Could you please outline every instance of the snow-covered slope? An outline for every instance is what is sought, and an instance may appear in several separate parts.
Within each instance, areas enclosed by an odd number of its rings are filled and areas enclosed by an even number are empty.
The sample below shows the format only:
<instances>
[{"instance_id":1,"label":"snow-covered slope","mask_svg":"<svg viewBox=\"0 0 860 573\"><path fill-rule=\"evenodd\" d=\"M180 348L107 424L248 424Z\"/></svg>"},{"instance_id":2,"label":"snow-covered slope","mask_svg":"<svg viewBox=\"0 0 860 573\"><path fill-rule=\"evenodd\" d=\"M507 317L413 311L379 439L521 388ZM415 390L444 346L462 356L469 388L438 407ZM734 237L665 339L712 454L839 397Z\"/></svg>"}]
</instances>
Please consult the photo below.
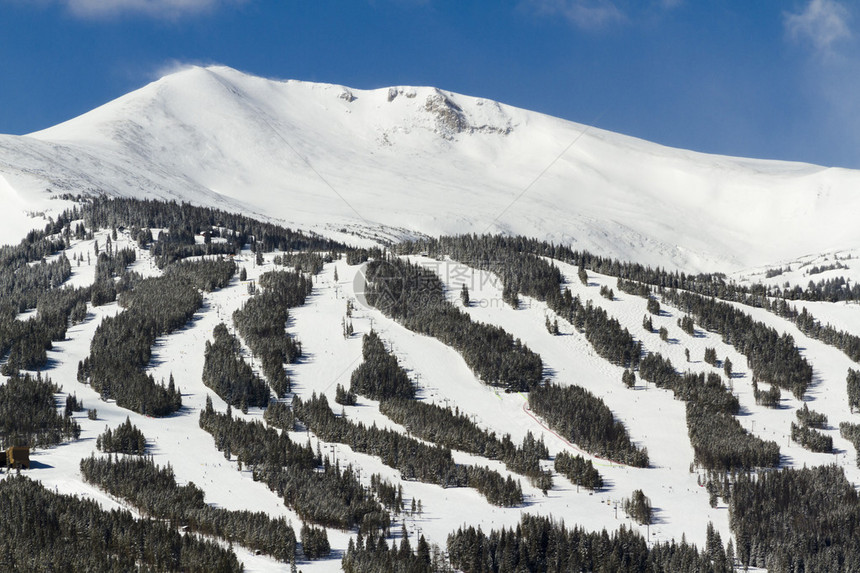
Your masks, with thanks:
<instances>
[{"instance_id":1,"label":"snow-covered slope","mask_svg":"<svg viewBox=\"0 0 860 573\"><path fill-rule=\"evenodd\" d=\"M713 523L726 542L731 536L726 504L710 507L708 492L701 484L704 470L690 471L693 454L686 428L684 403L667 391L639 381L632 390L620 383L623 369L597 356L583 334L561 320L561 337L548 334L544 320L553 313L544 303L524 296L517 310L502 301L499 277L452 262L413 256L411 260L439 273L450 300L459 306L460 285L467 284L473 304L464 309L473 319L500 326L540 354L553 382L581 386L603 399L637 445L649 448L651 468L631 468L589 455L607 485L595 494L576 487L555 471L553 488L545 495L519 475L509 473L500 462L454 451L457 462L487 465L522 482L526 503L513 509L492 506L472 488L447 488L406 479L376 457L353 451L349 446L319 441L311 431L292 434L301 444L310 439L327 456L360 469L365 483L374 472L402 486L407 505L415 498L423 503L422 514L402 513L394 531L405 525L414 545L418 534L443 547L449 533L464 523L487 531L504 526L514 527L524 513L547 515L591 531L629 526L655 542L685 539L703 547L708 523ZM107 509L124 505L83 479L79 460L97 452L95 439L107 426L114 428L128 418L146 434L150 454L159 465L171 464L180 483L194 482L205 492L207 502L231 510L248 509L288 518L297 529L302 520L276 495L216 449L212 436L200 428L197 421L209 395L218 411L224 412L227 404L202 383L203 351L215 325L228 318L249 299L247 284L235 279L226 288L204 295L204 304L186 327L158 339L148 371L157 380L175 376L183 394L183 409L168 418L150 418L123 408L76 379L77 364L89 354L91 338L103 319L122 311L115 303L89 308L86 321L71 327L65 340L54 343L45 372L62 390L57 402L72 393L99 413L95 421L82 412L74 415L83 430L80 440L33 452L34 468L25 473L50 489L95 499ZM295 394L307 400L313 393L326 394L332 406L337 384L348 385L352 373L362 360L362 335L374 330L408 370L422 401L455 406L481 427L520 440L530 431L545 440L551 454L584 452L552 431L526 408L524 395L501 392L480 382L455 350L432 338L412 332L375 309L362 306L355 290L364 286L360 267L339 259L324 266L305 305L292 309L288 332L300 340L306 357L288 367ZM793 337L816 371L815 379L803 402L784 393L780 408L770 409L755 403L747 360L717 334L697 329L695 337L682 332L676 321L684 313L666 304L653 325L669 330L667 341L640 328L647 300L620 292L611 302L599 294L600 286L615 287L615 278L589 272L588 286L577 280L577 267L556 262L572 292L586 302L602 308L637 336L648 352L659 352L687 371L718 372L701 358L708 346L737 365L731 383L744 413L737 418L751 434L779 443L784 468L838 464L852 483L860 482L855 447L839 436L839 422L857 420L848 407L845 381L846 369L858 366L839 351L803 334L787 321L759 309L743 308L752 316ZM790 427L803 403L827 416L829 423L823 432L834 439L835 454L811 453L790 440ZM68 286L92 285L96 269L86 256L108 241L106 229L91 239L74 241L66 256L88 261L74 266ZM617 508L636 489L642 489L654 503L656 519L650 527L638 525ZM302 571L340 571L340 557L355 532L327 529L335 553L331 559L299 563ZM404 430L382 415L375 401L360 398L357 405L342 408L349 420ZM149 277L160 274L149 251L140 249L125 230L114 243L117 248L134 248L138 259L130 269ZM251 281L274 268L275 253L266 254L261 265L248 249L235 258ZM234 545L247 571L284 571L288 566ZM821 303L812 309L818 315L847 317L852 314L841 305ZM343 337L342 324L347 299L353 301L355 335ZM235 409L234 415L247 420L262 419L262 410L252 407L246 415ZM259 360L245 356L258 370Z\"/></svg>"},{"instance_id":2,"label":"snow-covered slope","mask_svg":"<svg viewBox=\"0 0 860 573\"><path fill-rule=\"evenodd\" d=\"M733 270L776 263L803 255L854 247L860 239L860 229L850 220L860 207L860 172L793 163L751 160L707 155L669 148L489 101L424 87L404 87L365 91L330 85L261 79L224 67L192 68L173 74L66 123L28 136L0 136L0 197L7 206L0 243L18 240L22 226L42 226L23 214L66 207L64 201L46 201L51 195L103 192L118 195L182 200L270 217L286 224L336 234L343 230L369 236L396 237L415 234L503 232L525 234L646 263L695 270Z\"/></svg>"}]
</instances>

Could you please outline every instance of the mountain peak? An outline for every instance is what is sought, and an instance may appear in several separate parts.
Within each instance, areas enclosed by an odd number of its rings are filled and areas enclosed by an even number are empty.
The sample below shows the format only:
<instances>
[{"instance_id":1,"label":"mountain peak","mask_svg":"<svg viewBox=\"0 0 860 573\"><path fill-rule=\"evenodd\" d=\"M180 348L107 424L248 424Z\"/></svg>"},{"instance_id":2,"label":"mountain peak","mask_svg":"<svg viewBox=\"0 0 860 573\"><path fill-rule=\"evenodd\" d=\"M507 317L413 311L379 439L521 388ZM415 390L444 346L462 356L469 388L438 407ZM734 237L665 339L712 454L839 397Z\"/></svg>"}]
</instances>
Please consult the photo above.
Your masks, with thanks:
<instances>
[{"instance_id":1,"label":"mountain peak","mask_svg":"<svg viewBox=\"0 0 860 573\"><path fill-rule=\"evenodd\" d=\"M649 264L692 270L727 270L776 262L803 254L843 248L860 242L851 214L860 209L859 172L795 163L739 159L674 149L491 101L429 87L399 86L367 90L331 84L259 78L224 66L189 66L70 121L26 137L0 136L0 173L12 189L166 198L267 215L292 226L335 232L347 230L371 237L496 232L523 234Z\"/></svg>"}]
</instances>

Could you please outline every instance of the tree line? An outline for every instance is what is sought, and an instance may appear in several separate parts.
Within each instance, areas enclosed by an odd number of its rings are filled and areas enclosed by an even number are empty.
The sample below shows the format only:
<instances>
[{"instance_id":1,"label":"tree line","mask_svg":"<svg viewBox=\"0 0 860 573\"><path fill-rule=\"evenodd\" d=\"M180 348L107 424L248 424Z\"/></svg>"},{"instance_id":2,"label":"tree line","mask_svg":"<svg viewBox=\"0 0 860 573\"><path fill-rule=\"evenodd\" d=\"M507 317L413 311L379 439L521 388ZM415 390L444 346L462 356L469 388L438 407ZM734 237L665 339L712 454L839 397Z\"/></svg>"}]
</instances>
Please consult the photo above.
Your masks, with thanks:
<instances>
[{"instance_id":1,"label":"tree line","mask_svg":"<svg viewBox=\"0 0 860 573\"><path fill-rule=\"evenodd\" d=\"M415 389L405 370L400 366L395 356L389 352L376 332L372 331L363 338L363 361L352 373L350 392L380 401L380 412L422 439L438 444L446 448L459 450L503 461L508 469L528 477L532 484L546 492L552 485L551 475L540 467L540 459L548 459L549 455L543 440L536 440L529 431L520 448L516 446L508 434L499 439L495 434L481 429L468 417L458 411L414 399Z\"/></svg>"},{"instance_id":2,"label":"tree line","mask_svg":"<svg viewBox=\"0 0 860 573\"><path fill-rule=\"evenodd\" d=\"M842 469L834 465L808 468L790 469L754 474L740 473L730 481L730 489L720 487L720 494L728 501L730 522L737 544L737 554L742 566L762 567L775 572L805 571L809 573L860 570L860 500L854 486L846 479Z\"/></svg>"},{"instance_id":3,"label":"tree line","mask_svg":"<svg viewBox=\"0 0 860 573\"><path fill-rule=\"evenodd\" d=\"M58 411L55 396L60 390L49 378L44 378L38 373L34 376L29 374L11 376L4 384L0 385L0 451L12 446L46 447L66 440L79 438L81 428L71 416L71 412L67 408L65 416Z\"/></svg>"},{"instance_id":4,"label":"tree line","mask_svg":"<svg viewBox=\"0 0 860 573\"><path fill-rule=\"evenodd\" d=\"M175 527L185 527L198 534L217 537L231 543L238 543L253 551L259 551L284 562L294 561L296 548L296 534L284 517L274 518L263 512L232 511L207 505L204 492L192 483L182 486L178 486L171 466L160 467L149 457L89 457L81 460L80 467L84 479L114 496L120 497L147 517L165 521Z\"/></svg>"},{"instance_id":5,"label":"tree line","mask_svg":"<svg viewBox=\"0 0 860 573\"><path fill-rule=\"evenodd\" d=\"M104 511L96 501L51 492L38 483L22 476L10 476L0 482L0 506L7 508L23 508L19 511L0 511L0 569L7 571L49 572L54 571L104 571L117 572L138 570L171 571L240 573L243 567L233 552L213 541L186 534L181 535L166 523L149 519L135 519L130 512L123 510Z\"/></svg>"},{"instance_id":6,"label":"tree line","mask_svg":"<svg viewBox=\"0 0 860 573\"><path fill-rule=\"evenodd\" d=\"M503 387L510 391L524 391L538 384L542 378L543 366L540 357L501 328L474 321L445 298L444 287L435 272L396 258L370 261L365 268L367 302L413 331L431 336L458 351L472 371L486 384Z\"/></svg>"},{"instance_id":7,"label":"tree line","mask_svg":"<svg viewBox=\"0 0 860 573\"><path fill-rule=\"evenodd\" d=\"M260 276L259 285L263 291L248 299L243 308L235 310L232 317L235 326L255 357L260 358L263 373L277 396L282 397L290 391L290 382L283 365L294 362L301 354L301 343L286 333L286 325L290 308L303 305L312 288L312 280L299 271L269 271Z\"/></svg>"},{"instance_id":8,"label":"tree line","mask_svg":"<svg viewBox=\"0 0 860 573\"><path fill-rule=\"evenodd\" d=\"M266 407L269 402L270 393L267 383L254 373L252 369L239 353L241 347L238 339L228 331L225 323L219 323L213 330L213 342L207 341L205 347L202 381L227 403L244 411L251 407Z\"/></svg>"},{"instance_id":9,"label":"tree line","mask_svg":"<svg viewBox=\"0 0 860 573\"><path fill-rule=\"evenodd\" d=\"M189 256L206 254L206 249L220 249L216 243L206 242L205 236L224 238L232 252L238 252L248 243L256 251L271 252L275 250L286 251L310 251L343 252L347 248L340 243L325 238L313 232L300 232L278 225L264 222L236 213L184 203L100 196L80 198L81 205L61 215L57 220L62 222L83 219L87 227L92 229L127 227L134 238L136 232L151 229L168 229L167 237L174 236L169 242L181 246L191 246L195 236L204 235L204 241L200 247L175 258L170 253L170 247L166 247L165 252L153 253L159 256L167 256L174 260Z\"/></svg>"},{"instance_id":10,"label":"tree line","mask_svg":"<svg viewBox=\"0 0 860 573\"><path fill-rule=\"evenodd\" d=\"M257 421L246 422L232 416L230 407L224 415L216 412L208 400L200 416L200 427L213 436L216 448L229 460L235 455L240 465L251 469L255 480L262 482L284 499L285 504L294 509L303 520L330 527L345 529L360 527L367 531L374 529L387 529L390 523L389 515L374 497L372 491L362 485L351 467L341 469L338 463L333 463L314 452L309 443L304 446L294 443L285 432L280 432Z\"/></svg>"},{"instance_id":11,"label":"tree line","mask_svg":"<svg viewBox=\"0 0 860 573\"><path fill-rule=\"evenodd\" d=\"M732 570L725 553L701 551L684 541L650 544L637 532L622 526L612 533L587 531L580 527L569 528L549 517L525 514L516 528L495 529L488 533L472 526L459 528L448 537L447 546L450 562L454 568L472 573L495 573L505 571L543 571L553 573L573 571L616 572L728 573Z\"/></svg>"},{"instance_id":12,"label":"tree line","mask_svg":"<svg viewBox=\"0 0 860 573\"><path fill-rule=\"evenodd\" d=\"M293 397L293 409L298 419L302 421L320 438L326 441L348 444L353 450L379 457L383 463L400 471L403 479L420 481L447 487L473 487L493 504L504 507L516 506L522 503L522 491L520 485L510 477L505 479L497 472L484 467L462 465L454 462L450 449L436 445L429 445L393 430L378 428L375 424L368 428L362 423L352 423L342 416L337 416L333 413L325 396L314 394L309 400L302 400L298 397Z\"/></svg>"},{"instance_id":13,"label":"tree line","mask_svg":"<svg viewBox=\"0 0 860 573\"><path fill-rule=\"evenodd\" d=\"M146 415L164 416L181 408L181 394L171 378L170 385L159 384L143 371L151 357L151 349L157 338L183 327L201 306L203 299L196 285L204 283L219 288L226 285L235 272L235 264L229 260L202 261L184 265L175 272L139 281L132 290L124 292L119 296L119 305L126 309L113 317L105 317L93 336L89 357L79 364L78 379L82 382L88 381L103 399L114 398L118 405ZM204 278L194 280L188 277L196 270L204 277L211 274L216 277L214 281Z\"/></svg>"},{"instance_id":14,"label":"tree line","mask_svg":"<svg viewBox=\"0 0 860 573\"><path fill-rule=\"evenodd\" d=\"M579 386L563 386L551 383L546 383L532 389L528 397L529 407L546 421L549 426L569 440L594 455L636 467L647 467L649 462L647 448L639 448L633 444L623 423L615 419L611 411L602 400Z\"/></svg>"}]
</instances>

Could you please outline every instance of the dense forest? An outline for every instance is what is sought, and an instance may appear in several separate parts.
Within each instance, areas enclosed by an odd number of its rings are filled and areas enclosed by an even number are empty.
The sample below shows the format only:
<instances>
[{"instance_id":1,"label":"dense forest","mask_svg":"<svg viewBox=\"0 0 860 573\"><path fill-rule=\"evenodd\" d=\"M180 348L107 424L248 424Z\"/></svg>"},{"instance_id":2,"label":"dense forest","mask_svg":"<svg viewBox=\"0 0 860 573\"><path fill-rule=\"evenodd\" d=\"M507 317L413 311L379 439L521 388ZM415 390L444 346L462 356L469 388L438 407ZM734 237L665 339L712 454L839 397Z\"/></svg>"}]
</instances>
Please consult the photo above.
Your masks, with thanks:
<instances>
[{"instance_id":1,"label":"dense forest","mask_svg":"<svg viewBox=\"0 0 860 573\"><path fill-rule=\"evenodd\" d=\"M48 378L44 378L39 374L32 376L28 374L11 376L0 388L0 450L13 446L44 447L79 437L81 430L77 422L72 419L70 410L64 415L58 412L55 395L60 390ZM5 466L5 456L0 456Z\"/></svg>"},{"instance_id":2,"label":"dense forest","mask_svg":"<svg viewBox=\"0 0 860 573\"><path fill-rule=\"evenodd\" d=\"M803 407L796 411L797 423L791 422L791 438L804 447L814 452L825 453L831 453L833 449L833 444L832 437L819 431L827 427L827 417L822 413L809 409L805 402Z\"/></svg>"},{"instance_id":3,"label":"dense forest","mask_svg":"<svg viewBox=\"0 0 860 573\"><path fill-rule=\"evenodd\" d=\"M574 456L566 452L562 451L556 457L554 461L554 466L556 470L570 480L573 484L587 488L595 491L603 488L603 480L599 473L594 467L592 462L579 455Z\"/></svg>"},{"instance_id":4,"label":"dense forest","mask_svg":"<svg viewBox=\"0 0 860 573\"><path fill-rule=\"evenodd\" d=\"M538 415L545 419L548 425L567 439L594 455L636 467L648 467L647 448L639 448L633 444L623 423L615 419L612 413L603 401L581 387L575 386L561 386L550 382L532 389L528 396L529 407Z\"/></svg>"},{"instance_id":5,"label":"dense forest","mask_svg":"<svg viewBox=\"0 0 860 573\"><path fill-rule=\"evenodd\" d=\"M759 467L777 467L780 462L780 449L774 441L766 441L746 431L735 417L723 411L717 410L711 406L691 401L686 404L686 412L688 431L694 451L695 462L706 469L730 470L735 468L748 469Z\"/></svg>"},{"instance_id":6,"label":"dense forest","mask_svg":"<svg viewBox=\"0 0 860 573\"><path fill-rule=\"evenodd\" d=\"M105 511L95 501L54 493L25 477L10 476L0 482L0 506L8 510L0 512L0 568L4 571L52 572L59 571L91 571L122 572L140 570L163 571L183 571L191 573L209 573L215 571L226 573L240 572L244 569L233 552L210 540L203 540L193 535L181 535L164 522L147 519L135 520L129 511ZM11 511L10 508L26 508L26 511Z\"/></svg>"},{"instance_id":7,"label":"dense forest","mask_svg":"<svg viewBox=\"0 0 860 573\"><path fill-rule=\"evenodd\" d=\"M286 253L282 255L278 255L274 257L274 264L279 265L292 267L295 271L315 275L321 272L324 264L331 263L334 259L333 254L322 255L314 252L296 252L294 253Z\"/></svg>"},{"instance_id":8,"label":"dense forest","mask_svg":"<svg viewBox=\"0 0 860 573\"><path fill-rule=\"evenodd\" d=\"M732 569L723 546L713 547L711 552L701 551L685 542L658 543L650 545L639 533L623 527L612 533L586 531L578 527L571 529L549 518L526 514L515 529L492 530L489 534L470 526L460 528L449 536L447 546L450 562L455 568L471 573L499 573L507 571L538 571L554 573L577 571L616 573L622 572L711 573L729 573Z\"/></svg>"},{"instance_id":9,"label":"dense forest","mask_svg":"<svg viewBox=\"0 0 860 573\"><path fill-rule=\"evenodd\" d=\"M295 415L292 409L287 403L278 401L272 400L264 412L263 417L264 421L269 425L283 430L292 431L295 426Z\"/></svg>"},{"instance_id":10,"label":"dense forest","mask_svg":"<svg viewBox=\"0 0 860 573\"><path fill-rule=\"evenodd\" d=\"M860 500L854 486L845 478L843 470L835 466L821 466L812 468L786 469L754 475L743 473L736 476L730 483L730 490L721 490L721 494L729 503L730 522L737 541L737 555L744 566L764 567L775 573L799 571L810 573L860 570Z\"/></svg>"},{"instance_id":11,"label":"dense forest","mask_svg":"<svg viewBox=\"0 0 860 573\"><path fill-rule=\"evenodd\" d=\"M422 534L419 538L414 551L407 535L402 535L399 545L393 539L390 546L385 538L371 533L366 538L360 534L356 539L350 539L347 550L342 559L341 564L344 573L376 573L380 572L403 573L435 573L451 571L439 547L428 543Z\"/></svg>"},{"instance_id":12,"label":"dense forest","mask_svg":"<svg viewBox=\"0 0 860 573\"><path fill-rule=\"evenodd\" d=\"M144 455L146 450L146 440L144 435L127 417L126 421L113 430L106 428L105 432L98 436L96 444L97 449L106 453L118 453L134 455Z\"/></svg>"},{"instance_id":13,"label":"dense forest","mask_svg":"<svg viewBox=\"0 0 860 573\"><path fill-rule=\"evenodd\" d=\"M52 263L41 262L29 266L22 259L20 267L0 268L0 356L7 356L2 368L3 375L11 375L23 370L35 370L43 367L47 360L47 350L52 349L52 341L64 340L69 323L78 323L86 317L86 302L90 299L91 288L57 289L71 274L71 265L63 253ZM17 314L29 308L37 308L36 316L26 320L17 320Z\"/></svg>"},{"instance_id":14,"label":"dense forest","mask_svg":"<svg viewBox=\"0 0 860 573\"><path fill-rule=\"evenodd\" d=\"M651 524L653 516L653 509L650 500L641 489L633 490L632 497L622 500L622 508L625 513L640 524Z\"/></svg>"},{"instance_id":15,"label":"dense forest","mask_svg":"<svg viewBox=\"0 0 860 573\"><path fill-rule=\"evenodd\" d=\"M84 479L113 495L123 498L144 515L148 517L166 521L176 527L185 527L196 533L217 537L229 542L241 544L249 549L265 553L285 562L294 561L296 546L296 534L284 518L273 518L263 512L234 511L213 507L205 503L203 491L192 483L182 486L177 485L171 466L161 467L148 458L134 457L115 458L111 457L97 458L92 456L82 460L80 466Z\"/></svg>"},{"instance_id":16,"label":"dense forest","mask_svg":"<svg viewBox=\"0 0 860 573\"><path fill-rule=\"evenodd\" d=\"M412 399L415 395L415 390L406 372L399 364L396 358L387 351L382 341L374 330L363 337L362 355L363 361L352 373L350 390L354 393L375 400L382 400L395 398Z\"/></svg>"},{"instance_id":17,"label":"dense forest","mask_svg":"<svg viewBox=\"0 0 860 573\"><path fill-rule=\"evenodd\" d=\"M857 466L860 467L860 424L845 422L841 422L839 426L841 437L850 441L855 449L855 458Z\"/></svg>"},{"instance_id":18,"label":"dense forest","mask_svg":"<svg viewBox=\"0 0 860 573\"><path fill-rule=\"evenodd\" d=\"M254 373L251 367L240 355L241 344L235 336L229 333L225 324L221 323L214 328L213 335L214 341L206 341L202 380L206 386L212 389L227 403L244 411L249 407L264 407L268 405L270 396L268 384Z\"/></svg>"},{"instance_id":19,"label":"dense forest","mask_svg":"<svg viewBox=\"0 0 860 573\"><path fill-rule=\"evenodd\" d=\"M0 299L4 311L11 311L16 314L30 308L36 308L39 296L63 284L71 275L71 263L63 254L49 264L46 258L61 251L67 246L67 242L60 238L50 238L43 233L32 231L18 246L0 246Z\"/></svg>"},{"instance_id":20,"label":"dense forest","mask_svg":"<svg viewBox=\"0 0 860 573\"><path fill-rule=\"evenodd\" d=\"M860 411L860 371L852 369L849 369L846 379L846 384L850 411L853 413L855 409Z\"/></svg>"}]
</instances>

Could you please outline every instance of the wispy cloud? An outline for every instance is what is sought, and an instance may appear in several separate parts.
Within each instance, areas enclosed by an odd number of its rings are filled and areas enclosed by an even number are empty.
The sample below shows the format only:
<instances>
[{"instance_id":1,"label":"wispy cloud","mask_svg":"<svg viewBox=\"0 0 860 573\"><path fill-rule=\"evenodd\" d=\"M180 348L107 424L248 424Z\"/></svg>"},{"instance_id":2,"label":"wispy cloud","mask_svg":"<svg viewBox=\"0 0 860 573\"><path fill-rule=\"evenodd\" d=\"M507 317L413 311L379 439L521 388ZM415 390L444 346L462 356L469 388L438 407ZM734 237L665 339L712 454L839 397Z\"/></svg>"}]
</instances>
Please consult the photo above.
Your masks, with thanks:
<instances>
[{"instance_id":1,"label":"wispy cloud","mask_svg":"<svg viewBox=\"0 0 860 573\"><path fill-rule=\"evenodd\" d=\"M682 6L686 0L651 0L647 2L626 0L522 0L520 6L540 16L551 17L562 17L576 27L586 30L602 30L618 24L627 24L638 20L643 16L652 17Z\"/></svg>"},{"instance_id":2,"label":"wispy cloud","mask_svg":"<svg viewBox=\"0 0 860 573\"><path fill-rule=\"evenodd\" d=\"M821 54L828 55L836 42L852 37L849 22L851 15L848 9L842 4L835 0L811 0L800 13L784 13L784 23L787 34L794 40L809 43Z\"/></svg>"},{"instance_id":3,"label":"wispy cloud","mask_svg":"<svg viewBox=\"0 0 860 573\"><path fill-rule=\"evenodd\" d=\"M126 15L143 16L160 19L175 19L211 11L225 5L234 5L242 3L248 0L61 0L67 7L72 14L80 18L95 19L109 18Z\"/></svg>"},{"instance_id":4,"label":"wispy cloud","mask_svg":"<svg viewBox=\"0 0 860 573\"><path fill-rule=\"evenodd\" d=\"M626 14L612 0L528 0L527 4L539 15L550 16L562 16L576 26L585 29L599 29L611 24L626 21Z\"/></svg>"},{"instance_id":5,"label":"wispy cloud","mask_svg":"<svg viewBox=\"0 0 860 573\"><path fill-rule=\"evenodd\" d=\"M802 7L795 12L782 14L786 38L810 50L810 56L798 60L798 87L805 95L809 114L813 119L807 127L806 138L816 140L818 147L826 150L827 164L857 167L860 160L860 103L854 95L860 88L860 42L852 29L855 6L847 0L804 0Z\"/></svg>"}]
</instances>

